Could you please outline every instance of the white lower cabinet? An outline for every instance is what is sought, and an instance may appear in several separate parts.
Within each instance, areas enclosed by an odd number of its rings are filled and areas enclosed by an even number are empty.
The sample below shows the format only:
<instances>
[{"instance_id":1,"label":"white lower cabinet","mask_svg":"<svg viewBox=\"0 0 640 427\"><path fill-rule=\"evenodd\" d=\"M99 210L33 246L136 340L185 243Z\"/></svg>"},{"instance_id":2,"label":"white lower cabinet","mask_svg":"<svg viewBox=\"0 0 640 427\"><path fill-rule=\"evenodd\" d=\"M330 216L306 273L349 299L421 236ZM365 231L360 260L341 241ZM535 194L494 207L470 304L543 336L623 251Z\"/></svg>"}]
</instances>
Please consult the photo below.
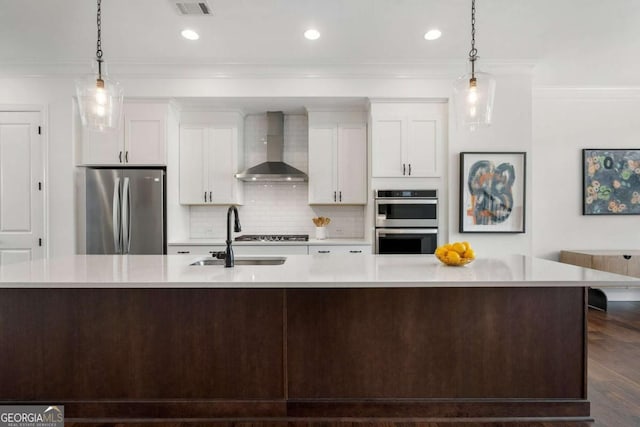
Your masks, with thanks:
<instances>
[{"instance_id":1,"label":"white lower cabinet","mask_svg":"<svg viewBox=\"0 0 640 427\"><path fill-rule=\"evenodd\" d=\"M343 245L316 245L312 246L309 246L309 254L372 254L372 249L371 245L349 245L351 246Z\"/></svg>"}]
</instances>

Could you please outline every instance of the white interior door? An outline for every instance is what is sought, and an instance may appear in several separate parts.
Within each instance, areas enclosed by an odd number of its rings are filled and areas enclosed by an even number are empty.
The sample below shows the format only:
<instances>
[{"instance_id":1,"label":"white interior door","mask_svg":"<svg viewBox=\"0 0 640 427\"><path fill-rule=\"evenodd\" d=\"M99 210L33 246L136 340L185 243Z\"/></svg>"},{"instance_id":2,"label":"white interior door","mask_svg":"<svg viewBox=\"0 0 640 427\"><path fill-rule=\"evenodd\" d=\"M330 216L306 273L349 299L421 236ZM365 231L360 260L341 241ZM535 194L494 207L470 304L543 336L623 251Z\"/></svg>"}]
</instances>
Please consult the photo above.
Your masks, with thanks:
<instances>
[{"instance_id":1,"label":"white interior door","mask_svg":"<svg viewBox=\"0 0 640 427\"><path fill-rule=\"evenodd\" d=\"M38 130L40 119L40 112L0 112L0 265L31 260L43 257L44 253L42 242L44 230L44 208L42 187L39 186L43 179L42 142Z\"/></svg>"}]
</instances>

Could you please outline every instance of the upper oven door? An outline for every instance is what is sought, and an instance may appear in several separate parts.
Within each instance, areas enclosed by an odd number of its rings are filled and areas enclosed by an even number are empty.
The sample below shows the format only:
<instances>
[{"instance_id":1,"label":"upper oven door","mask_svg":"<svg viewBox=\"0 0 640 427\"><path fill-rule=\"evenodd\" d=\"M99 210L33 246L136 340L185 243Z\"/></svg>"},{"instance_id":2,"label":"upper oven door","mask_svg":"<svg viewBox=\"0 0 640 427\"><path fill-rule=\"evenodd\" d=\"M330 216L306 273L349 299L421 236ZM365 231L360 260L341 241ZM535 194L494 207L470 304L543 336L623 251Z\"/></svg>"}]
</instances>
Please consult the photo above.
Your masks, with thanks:
<instances>
[{"instance_id":1,"label":"upper oven door","mask_svg":"<svg viewBox=\"0 0 640 427\"><path fill-rule=\"evenodd\" d=\"M375 201L376 223L376 227L438 227L438 215L437 217L438 204L437 199L379 199Z\"/></svg>"}]
</instances>

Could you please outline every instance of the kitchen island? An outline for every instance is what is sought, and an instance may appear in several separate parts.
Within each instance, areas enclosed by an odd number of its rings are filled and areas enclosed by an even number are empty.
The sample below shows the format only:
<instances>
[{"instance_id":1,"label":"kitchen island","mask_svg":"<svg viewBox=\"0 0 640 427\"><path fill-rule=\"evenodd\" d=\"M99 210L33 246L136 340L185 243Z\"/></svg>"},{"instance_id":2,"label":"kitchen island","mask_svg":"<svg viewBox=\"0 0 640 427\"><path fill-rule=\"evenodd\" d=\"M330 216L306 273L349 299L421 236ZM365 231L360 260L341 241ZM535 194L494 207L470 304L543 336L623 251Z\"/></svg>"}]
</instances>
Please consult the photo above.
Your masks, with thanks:
<instances>
[{"instance_id":1,"label":"kitchen island","mask_svg":"<svg viewBox=\"0 0 640 427\"><path fill-rule=\"evenodd\" d=\"M190 265L197 256L78 256L0 267L0 403L63 403L67 422L75 425L129 423L164 425L183 423L274 425L424 424L430 422L500 422L518 426L541 420L551 425L582 425L590 419L586 374L586 286L640 286L638 279L522 256L478 260L466 267L446 267L431 256L386 256L366 255L289 256L283 265L222 267Z\"/></svg>"}]
</instances>

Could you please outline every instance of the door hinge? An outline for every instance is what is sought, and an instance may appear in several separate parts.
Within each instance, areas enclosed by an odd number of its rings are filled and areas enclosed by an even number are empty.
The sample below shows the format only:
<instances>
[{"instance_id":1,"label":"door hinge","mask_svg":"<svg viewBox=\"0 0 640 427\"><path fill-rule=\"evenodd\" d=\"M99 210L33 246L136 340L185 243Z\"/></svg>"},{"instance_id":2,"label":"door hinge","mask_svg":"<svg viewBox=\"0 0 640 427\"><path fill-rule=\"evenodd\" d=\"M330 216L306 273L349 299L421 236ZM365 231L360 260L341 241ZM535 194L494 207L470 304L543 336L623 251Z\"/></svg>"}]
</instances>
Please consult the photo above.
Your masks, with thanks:
<instances>
[{"instance_id":1,"label":"door hinge","mask_svg":"<svg viewBox=\"0 0 640 427\"><path fill-rule=\"evenodd\" d=\"M38 190L41 191L42 191L42 182L38 182Z\"/></svg>"},{"instance_id":2,"label":"door hinge","mask_svg":"<svg viewBox=\"0 0 640 427\"><path fill-rule=\"evenodd\" d=\"M38 242L39 247L42 247L42 238L40 238L39 237Z\"/></svg>"},{"instance_id":3,"label":"door hinge","mask_svg":"<svg viewBox=\"0 0 640 427\"><path fill-rule=\"evenodd\" d=\"M38 134L41 135L42 131L42 127L40 126L38 126Z\"/></svg>"}]
</instances>

